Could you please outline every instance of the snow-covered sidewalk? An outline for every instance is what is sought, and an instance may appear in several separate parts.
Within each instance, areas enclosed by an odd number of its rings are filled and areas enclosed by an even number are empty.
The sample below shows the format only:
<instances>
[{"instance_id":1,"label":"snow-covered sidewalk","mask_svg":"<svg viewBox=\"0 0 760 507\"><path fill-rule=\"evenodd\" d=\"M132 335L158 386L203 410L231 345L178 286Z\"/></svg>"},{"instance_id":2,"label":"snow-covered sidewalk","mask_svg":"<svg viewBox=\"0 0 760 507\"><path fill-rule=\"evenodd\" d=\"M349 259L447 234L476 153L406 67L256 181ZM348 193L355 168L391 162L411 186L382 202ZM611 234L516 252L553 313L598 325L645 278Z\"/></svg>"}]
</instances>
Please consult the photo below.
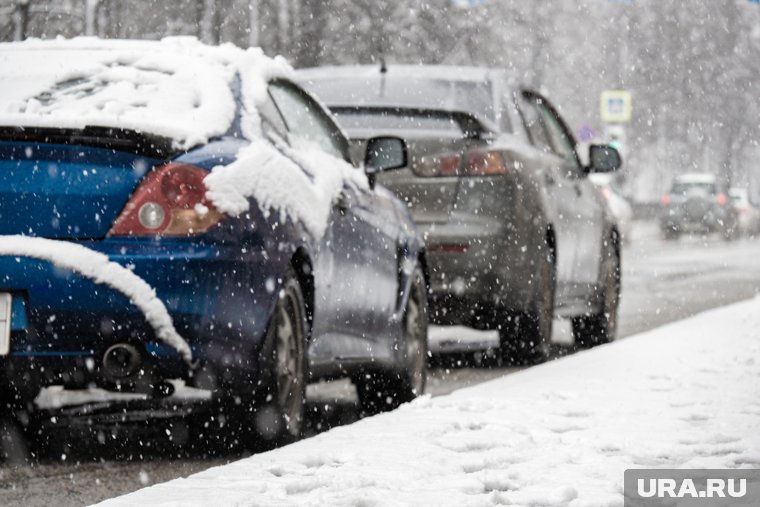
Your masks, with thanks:
<instances>
[{"instance_id":1,"label":"snow-covered sidewalk","mask_svg":"<svg viewBox=\"0 0 760 507\"><path fill-rule=\"evenodd\" d=\"M422 398L393 412L337 428L307 440L105 502L104 505L426 505L478 506L495 504L594 506L623 504L623 470L631 468L760 468L760 298L693 317L694 318L438 398Z\"/></svg>"}]
</instances>

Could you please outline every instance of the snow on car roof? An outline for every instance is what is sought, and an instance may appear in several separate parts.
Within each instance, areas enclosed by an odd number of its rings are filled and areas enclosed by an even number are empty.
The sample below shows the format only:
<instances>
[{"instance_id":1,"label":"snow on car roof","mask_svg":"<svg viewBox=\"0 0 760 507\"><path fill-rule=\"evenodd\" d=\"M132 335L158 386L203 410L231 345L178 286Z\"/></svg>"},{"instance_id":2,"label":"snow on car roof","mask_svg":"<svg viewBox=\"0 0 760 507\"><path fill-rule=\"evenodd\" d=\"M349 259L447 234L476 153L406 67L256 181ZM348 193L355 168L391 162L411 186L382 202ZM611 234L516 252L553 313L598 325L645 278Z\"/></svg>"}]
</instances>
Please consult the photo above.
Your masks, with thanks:
<instances>
[{"instance_id":1,"label":"snow on car roof","mask_svg":"<svg viewBox=\"0 0 760 507\"><path fill-rule=\"evenodd\" d=\"M289 75L292 70L282 59L270 59L258 48L244 50L231 45L212 47L204 45L192 37L176 37L155 41L104 40L87 36L73 39L37 40L0 44L0 66L5 70L0 76L0 126L69 128L100 127L123 128L170 138L177 148L188 148L228 132L234 122L237 106L233 87L237 75L241 78L241 98L251 121L242 127L245 137L258 133L258 119L254 105L261 99L267 80L273 77Z\"/></svg>"}]
</instances>

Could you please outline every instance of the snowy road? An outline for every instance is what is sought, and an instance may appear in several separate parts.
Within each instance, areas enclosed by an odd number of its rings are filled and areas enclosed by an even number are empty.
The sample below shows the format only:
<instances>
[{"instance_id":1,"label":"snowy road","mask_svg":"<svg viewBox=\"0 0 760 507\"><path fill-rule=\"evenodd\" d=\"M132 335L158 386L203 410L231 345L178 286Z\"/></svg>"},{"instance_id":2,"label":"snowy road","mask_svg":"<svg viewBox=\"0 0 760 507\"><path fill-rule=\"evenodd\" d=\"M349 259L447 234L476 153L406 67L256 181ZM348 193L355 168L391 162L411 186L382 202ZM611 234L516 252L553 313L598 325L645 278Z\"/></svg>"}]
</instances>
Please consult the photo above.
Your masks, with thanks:
<instances>
[{"instance_id":1,"label":"snowy road","mask_svg":"<svg viewBox=\"0 0 760 507\"><path fill-rule=\"evenodd\" d=\"M750 239L727 244L715 238L688 238L672 243L660 241L654 224L636 224L631 245L624 250L623 300L620 315L620 334L624 337L715 307L754 296L760 289L760 241ZM167 458L178 451L161 433L163 425L150 425L147 436L133 436L131 445L117 451L110 446L98 443L97 438L76 438L66 431L58 430L55 447L32 467L0 467L0 504L46 505L55 497L59 505L88 503L118 495L147 485L185 475L241 457L238 453L221 452L213 446L192 447L183 458ZM354 422L358 416L350 384L336 383L313 388L310 425L313 433L334 425ZM463 362L463 367L439 367L433 370L428 390L435 395L449 392L460 387L476 384L512 372L517 369L492 367L474 367L480 363L480 353L452 357ZM489 341L489 335L475 335L472 339ZM557 346L557 351L563 353L569 348ZM151 448L139 444L150 440ZM451 342L458 337L449 335Z\"/></svg>"}]
</instances>

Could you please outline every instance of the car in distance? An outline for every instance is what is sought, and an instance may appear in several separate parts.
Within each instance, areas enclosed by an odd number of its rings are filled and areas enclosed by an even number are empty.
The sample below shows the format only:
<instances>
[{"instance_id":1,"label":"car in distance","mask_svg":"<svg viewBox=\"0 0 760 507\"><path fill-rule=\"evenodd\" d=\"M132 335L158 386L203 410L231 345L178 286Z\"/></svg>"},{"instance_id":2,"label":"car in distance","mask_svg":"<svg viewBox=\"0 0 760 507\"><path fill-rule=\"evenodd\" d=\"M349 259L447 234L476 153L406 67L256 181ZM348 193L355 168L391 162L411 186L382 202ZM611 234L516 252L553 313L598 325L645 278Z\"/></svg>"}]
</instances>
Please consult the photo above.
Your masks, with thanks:
<instances>
[{"instance_id":1,"label":"car in distance","mask_svg":"<svg viewBox=\"0 0 760 507\"><path fill-rule=\"evenodd\" d=\"M719 233L724 239L729 240L733 239L737 233L737 214L736 210L729 200L726 189L722 186L715 175L704 173L691 173L678 176L674 179L669 191L661 197L660 229L665 239L677 239L683 233Z\"/></svg>"},{"instance_id":2,"label":"car in distance","mask_svg":"<svg viewBox=\"0 0 760 507\"><path fill-rule=\"evenodd\" d=\"M752 237L760 233L760 210L751 202L747 188L734 187L729 190L729 195L733 206L737 215L737 232L739 235Z\"/></svg>"},{"instance_id":3,"label":"car in distance","mask_svg":"<svg viewBox=\"0 0 760 507\"><path fill-rule=\"evenodd\" d=\"M536 362L546 358L554 315L571 318L577 343L593 344L611 340L615 336L620 279L620 234L601 196L587 177L589 173L615 170L621 162L615 149L592 146L590 166L580 164L574 138L555 108L541 94L518 86L500 70L470 67L391 65L330 67L298 70L297 79L328 105L352 140L355 156L359 156L367 140L376 135L397 135L408 141L410 165L400 171L379 175L376 180L406 203L426 242L431 281L431 319L438 324L461 324L480 329L499 329L503 357L520 362Z\"/></svg>"},{"instance_id":4,"label":"car in distance","mask_svg":"<svg viewBox=\"0 0 760 507\"><path fill-rule=\"evenodd\" d=\"M0 330L0 395L5 409L26 410L41 387L58 384L74 390L94 384L109 390L139 392L157 398L171 393L170 379L183 379L192 386L213 390L218 406L267 437L296 438L304 425L305 382L323 377L351 376L364 406L377 411L413 398L425 388L427 305L423 244L404 206L387 192L373 186L362 170L348 163L348 141L326 111L288 77L292 69L254 49L212 48L185 37L157 42L83 39L0 44L0 60L5 71L0 82L0 315L6 317ZM399 138L376 138L367 143L366 170L373 173L405 165L405 145Z\"/></svg>"}]
</instances>

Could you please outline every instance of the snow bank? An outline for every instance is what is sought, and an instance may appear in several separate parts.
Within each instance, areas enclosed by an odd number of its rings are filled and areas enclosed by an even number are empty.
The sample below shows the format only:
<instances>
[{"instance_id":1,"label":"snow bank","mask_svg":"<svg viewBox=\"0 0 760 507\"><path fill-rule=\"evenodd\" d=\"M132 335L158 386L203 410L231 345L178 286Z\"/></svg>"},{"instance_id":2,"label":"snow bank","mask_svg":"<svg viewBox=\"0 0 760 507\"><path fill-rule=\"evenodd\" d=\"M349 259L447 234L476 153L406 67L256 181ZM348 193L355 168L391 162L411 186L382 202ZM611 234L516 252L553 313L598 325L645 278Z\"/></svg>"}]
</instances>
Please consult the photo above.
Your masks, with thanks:
<instances>
[{"instance_id":1,"label":"snow bank","mask_svg":"<svg viewBox=\"0 0 760 507\"><path fill-rule=\"evenodd\" d=\"M448 505L457 506L501 504L587 506L622 506L623 470L630 468L731 468L760 467L760 298L697 317L438 398L422 398L393 412L339 428L298 443L107 501L102 505Z\"/></svg>"},{"instance_id":2,"label":"snow bank","mask_svg":"<svg viewBox=\"0 0 760 507\"><path fill-rule=\"evenodd\" d=\"M88 278L97 283L106 285L128 296L132 303L143 312L149 324L153 327L158 338L178 351L189 365L192 361L192 354L189 344L176 332L171 318L165 306L157 297L154 289L142 279L126 268L109 260L107 256L78 244L62 241L22 236L0 236L0 256L9 256L28 257L47 261L62 269L68 269Z\"/></svg>"}]
</instances>

